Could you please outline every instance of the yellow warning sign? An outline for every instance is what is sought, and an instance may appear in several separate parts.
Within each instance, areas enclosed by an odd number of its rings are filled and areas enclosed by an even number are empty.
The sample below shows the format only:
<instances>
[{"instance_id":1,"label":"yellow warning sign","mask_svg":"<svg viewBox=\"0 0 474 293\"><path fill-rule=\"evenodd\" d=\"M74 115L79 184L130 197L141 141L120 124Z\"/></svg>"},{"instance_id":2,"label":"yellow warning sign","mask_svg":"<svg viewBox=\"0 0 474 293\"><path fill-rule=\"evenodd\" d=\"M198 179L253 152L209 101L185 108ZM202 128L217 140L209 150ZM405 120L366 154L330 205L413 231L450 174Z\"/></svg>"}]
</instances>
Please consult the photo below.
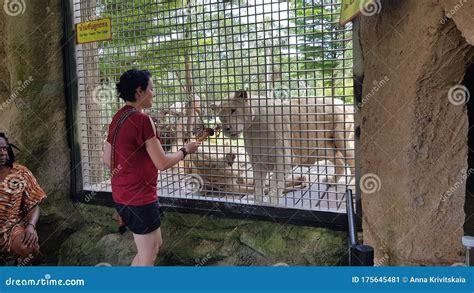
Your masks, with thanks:
<instances>
[{"instance_id":1,"label":"yellow warning sign","mask_svg":"<svg viewBox=\"0 0 474 293\"><path fill-rule=\"evenodd\" d=\"M94 42L106 40L110 40L112 38L111 25L111 18L104 18L92 21L78 23L75 25L76 33L76 43L81 44Z\"/></svg>"},{"instance_id":2,"label":"yellow warning sign","mask_svg":"<svg viewBox=\"0 0 474 293\"><path fill-rule=\"evenodd\" d=\"M366 10L369 5L373 4L374 0L343 0L341 9L340 20L339 22L342 27L344 25L359 15L362 11ZM376 2L380 0L375 0ZM380 5L375 5L378 6Z\"/></svg>"}]
</instances>

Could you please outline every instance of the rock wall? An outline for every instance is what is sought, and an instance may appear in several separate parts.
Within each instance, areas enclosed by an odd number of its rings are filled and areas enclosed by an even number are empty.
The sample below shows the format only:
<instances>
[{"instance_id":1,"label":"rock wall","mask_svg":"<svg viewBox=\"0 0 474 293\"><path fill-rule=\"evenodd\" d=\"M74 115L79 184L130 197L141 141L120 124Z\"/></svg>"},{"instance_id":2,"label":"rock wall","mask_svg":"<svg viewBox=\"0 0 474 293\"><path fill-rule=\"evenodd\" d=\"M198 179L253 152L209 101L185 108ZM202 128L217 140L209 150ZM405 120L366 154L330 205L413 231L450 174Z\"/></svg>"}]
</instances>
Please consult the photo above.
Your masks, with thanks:
<instances>
[{"instance_id":1,"label":"rock wall","mask_svg":"<svg viewBox=\"0 0 474 293\"><path fill-rule=\"evenodd\" d=\"M65 101L63 82L62 55L60 40L62 35L61 1L17 1L20 6L4 6L4 0L0 2L0 55L1 59L0 70L0 131L6 132L12 142L22 150L17 153L17 161L29 167L48 194L48 198L45 204L41 206L41 221L38 227L45 263L55 263L61 242L81 225L81 220L74 216L76 213L69 196L69 151L66 140Z\"/></svg>"},{"instance_id":2,"label":"rock wall","mask_svg":"<svg viewBox=\"0 0 474 293\"><path fill-rule=\"evenodd\" d=\"M0 61L0 131L6 132L14 143L21 148L17 160L30 168L49 196L41 208L41 215L38 230L43 256L35 262L44 265L92 265L102 262L118 265L129 265L135 252L130 232L122 236L115 234L116 226L113 209L102 207L72 203L69 191L69 150L66 137L65 102L61 48L62 24L61 0L15 1L21 5L6 13L4 0L0 0ZM165 244L157 264L172 265L267 265L282 261L296 265L340 265L346 258L346 233L321 229L252 221L243 221L169 212L163 224Z\"/></svg>"},{"instance_id":3,"label":"rock wall","mask_svg":"<svg viewBox=\"0 0 474 293\"><path fill-rule=\"evenodd\" d=\"M362 194L364 242L375 247L377 261L383 260L383 265L428 265L451 264L461 260L463 251L460 240L463 234L465 190L464 174L467 168L467 144L468 120L465 103L457 105L447 97L451 88L462 82L467 67L473 55L474 28L472 24L473 3L468 1L407 0L403 1L386 0L381 2L381 12L371 16L362 16L360 37L364 58L363 102L359 116L361 131L361 149L358 155L361 160L361 174L378 179L378 188L366 190ZM380 80L389 80L380 86Z\"/></svg>"},{"instance_id":4,"label":"rock wall","mask_svg":"<svg viewBox=\"0 0 474 293\"><path fill-rule=\"evenodd\" d=\"M162 228L164 242L156 265L206 266L255 265L274 265L280 263L291 265L338 265L345 264L347 258L345 249L346 239L345 233L316 228L291 226L272 223L220 218L189 214L181 214L174 212L165 212ZM88 265L107 264L115 266L120 265L129 265L136 253L132 234L128 231L123 235L113 233L98 225L92 225L75 233L62 244L60 253L59 265Z\"/></svg>"}]
</instances>

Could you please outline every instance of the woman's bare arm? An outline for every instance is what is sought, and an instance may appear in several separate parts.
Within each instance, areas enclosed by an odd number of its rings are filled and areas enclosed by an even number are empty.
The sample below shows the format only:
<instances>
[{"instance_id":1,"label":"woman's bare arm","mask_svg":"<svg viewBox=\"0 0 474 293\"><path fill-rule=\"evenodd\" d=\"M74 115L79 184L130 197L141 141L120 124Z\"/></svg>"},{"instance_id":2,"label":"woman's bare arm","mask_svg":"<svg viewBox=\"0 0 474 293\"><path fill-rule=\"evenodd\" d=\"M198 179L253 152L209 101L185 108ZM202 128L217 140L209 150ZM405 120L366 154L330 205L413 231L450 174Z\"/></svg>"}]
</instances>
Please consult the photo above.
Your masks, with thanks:
<instances>
[{"instance_id":1,"label":"woman's bare arm","mask_svg":"<svg viewBox=\"0 0 474 293\"><path fill-rule=\"evenodd\" d=\"M156 137L156 129L153 122L150 118L155 136L149 139L145 143L146 149L156 168L161 171L167 170L176 164L184 158L184 153L180 151L170 154L166 154L162 147L161 143L159 141ZM185 146L187 153L194 153L200 145L200 142L192 142Z\"/></svg>"},{"instance_id":2,"label":"woman's bare arm","mask_svg":"<svg viewBox=\"0 0 474 293\"><path fill-rule=\"evenodd\" d=\"M156 168L162 171L168 169L179 162L185 155L180 151L170 154L165 154L165 153L159 141L155 136L145 142L146 149Z\"/></svg>"},{"instance_id":3,"label":"woman's bare arm","mask_svg":"<svg viewBox=\"0 0 474 293\"><path fill-rule=\"evenodd\" d=\"M112 148L110 143L108 142L106 142L104 148L104 152L102 158L103 163L110 168L111 166L111 150Z\"/></svg>"}]
</instances>

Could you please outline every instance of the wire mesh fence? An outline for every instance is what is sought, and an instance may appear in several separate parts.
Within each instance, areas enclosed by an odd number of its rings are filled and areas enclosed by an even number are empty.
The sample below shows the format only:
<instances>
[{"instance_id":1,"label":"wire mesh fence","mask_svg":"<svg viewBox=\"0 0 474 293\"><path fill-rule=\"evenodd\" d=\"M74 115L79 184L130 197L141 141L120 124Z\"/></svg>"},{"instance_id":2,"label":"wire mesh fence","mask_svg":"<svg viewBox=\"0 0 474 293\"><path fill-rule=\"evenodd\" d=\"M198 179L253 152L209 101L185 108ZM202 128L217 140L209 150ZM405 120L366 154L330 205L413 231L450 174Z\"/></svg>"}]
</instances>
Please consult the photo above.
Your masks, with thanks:
<instances>
[{"instance_id":1,"label":"wire mesh fence","mask_svg":"<svg viewBox=\"0 0 474 293\"><path fill-rule=\"evenodd\" d=\"M79 125L84 189L110 191L110 172L101 163L102 150L111 118L124 104L116 95L115 84L122 73L131 68L148 69L152 74L155 87L154 106L148 112L155 122L166 151L175 152L189 141L199 138L209 131L200 150L175 166L161 173L158 180L158 196L274 206L310 210L345 212L344 192L354 184L354 123L352 65L352 27L341 28L338 24L340 0L252 0L246 1L204 0L163 1L147 0L74 0L74 23L109 17L112 21L112 40L76 45L79 94Z\"/></svg>"}]
</instances>

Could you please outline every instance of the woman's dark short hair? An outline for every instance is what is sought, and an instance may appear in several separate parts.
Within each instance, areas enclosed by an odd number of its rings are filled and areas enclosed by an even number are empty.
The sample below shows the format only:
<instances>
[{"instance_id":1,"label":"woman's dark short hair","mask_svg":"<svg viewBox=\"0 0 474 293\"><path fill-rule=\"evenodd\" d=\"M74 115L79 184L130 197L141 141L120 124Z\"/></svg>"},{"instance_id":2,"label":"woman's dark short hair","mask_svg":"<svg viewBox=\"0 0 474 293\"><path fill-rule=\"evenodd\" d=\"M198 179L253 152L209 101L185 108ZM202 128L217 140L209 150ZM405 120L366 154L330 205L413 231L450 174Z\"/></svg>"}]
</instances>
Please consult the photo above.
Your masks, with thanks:
<instances>
[{"instance_id":1,"label":"woman's dark short hair","mask_svg":"<svg viewBox=\"0 0 474 293\"><path fill-rule=\"evenodd\" d=\"M143 90L147 89L151 74L148 70L143 70L131 69L122 74L119 81L116 85L117 92L119 97L125 101L134 102L136 101L135 94L136 89L139 87Z\"/></svg>"},{"instance_id":2,"label":"woman's dark short hair","mask_svg":"<svg viewBox=\"0 0 474 293\"><path fill-rule=\"evenodd\" d=\"M10 144L8 139L5 134L6 133L0 133L0 138L4 138L7 144L7 148L8 156L9 157L6 163L5 164L10 167L12 167L15 160L15 156L13 150L14 145Z\"/></svg>"}]
</instances>

